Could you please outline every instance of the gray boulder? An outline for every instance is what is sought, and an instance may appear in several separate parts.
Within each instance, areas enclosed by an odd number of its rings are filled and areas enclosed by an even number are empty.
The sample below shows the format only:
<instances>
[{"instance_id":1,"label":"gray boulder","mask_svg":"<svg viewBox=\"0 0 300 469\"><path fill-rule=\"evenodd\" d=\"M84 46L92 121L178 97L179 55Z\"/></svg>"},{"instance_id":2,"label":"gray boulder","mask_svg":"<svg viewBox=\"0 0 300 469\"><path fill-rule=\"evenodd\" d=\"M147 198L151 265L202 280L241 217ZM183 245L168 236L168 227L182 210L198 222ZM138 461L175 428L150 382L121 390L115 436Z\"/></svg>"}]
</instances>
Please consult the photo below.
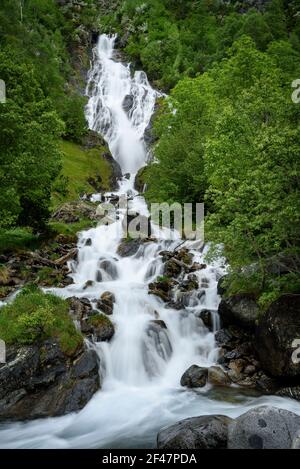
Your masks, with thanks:
<instances>
[{"instance_id":1,"label":"gray boulder","mask_svg":"<svg viewBox=\"0 0 300 469\"><path fill-rule=\"evenodd\" d=\"M226 448L227 444L227 438L228 426L231 421L230 417L215 415L203 416L190 418L183 420L163 429L158 433L157 440L157 447L160 449L174 449L178 450L191 449L217 449Z\"/></svg>"},{"instance_id":2,"label":"gray boulder","mask_svg":"<svg viewBox=\"0 0 300 469\"><path fill-rule=\"evenodd\" d=\"M288 411L269 406L262 406L250 410L230 423L228 429L228 449L287 449L291 448L300 426L300 416Z\"/></svg>"},{"instance_id":3,"label":"gray boulder","mask_svg":"<svg viewBox=\"0 0 300 469\"><path fill-rule=\"evenodd\" d=\"M200 367L196 365L191 365L185 372L182 376L180 382L181 386L185 386L191 388L203 387L206 385L208 374L208 369L203 367Z\"/></svg>"},{"instance_id":4,"label":"gray boulder","mask_svg":"<svg viewBox=\"0 0 300 469\"><path fill-rule=\"evenodd\" d=\"M7 353L7 363L0 366L0 421L7 420L26 420L47 417L57 416L82 409L100 387L97 354L92 350L88 350L83 347L72 356L65 355L58 344L53 340L48 340L37 345L9 347Z\"/></svg>"},{"instance_id":5,"label":"gray boulder","mask_svg":"<svg viewBox=\"0 0 300 469\"><path fill-rule=\"evenodd\" d=\"M220 303L218 311L221 319L224 326L233 325L237 325L241 327L253 329L255 328L256 323L259 313L259 308L254 298L251 294L237 294L239 295L234 295L227 298L223 299Z\"/></svg>"}]
</instances>

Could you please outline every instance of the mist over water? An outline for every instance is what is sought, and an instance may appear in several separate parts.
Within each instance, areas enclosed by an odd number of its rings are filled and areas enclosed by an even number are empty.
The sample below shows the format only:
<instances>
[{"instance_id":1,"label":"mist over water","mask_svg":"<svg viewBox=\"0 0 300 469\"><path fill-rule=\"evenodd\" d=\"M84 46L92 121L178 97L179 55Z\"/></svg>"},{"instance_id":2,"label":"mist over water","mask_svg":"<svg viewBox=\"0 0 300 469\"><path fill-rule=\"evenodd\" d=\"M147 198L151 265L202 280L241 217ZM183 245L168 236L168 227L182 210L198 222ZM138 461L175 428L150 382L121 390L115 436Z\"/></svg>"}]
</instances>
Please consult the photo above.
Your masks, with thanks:
<instances>
[{"instance_id":1,"label":"mist over water","mask_svg":"<svg viewBox=\"0 0 300 469\"><path fill-rule=\"evenodd\" d=\"M112 292L116 298L112 318L116 331L111 343L99 342L93 345L99 355L101 364L102 388L79 413L57 418L44 419L26 423L5 424L0 427L0 448L121 448L154 447L156 434L163 426L190 416L209 414L226 414L234 417L257 405L268 403L300 413L300 404L288 399L269 397L259 398L244 394L236 389L221 391L207 386L197 391L189 391L180 386L180 379L184 371L191 365L209 366L215 363L218 354L214 339L214 333L207 330L198 316L202 309L217 311L219 300L217 293L217 281L224 272L221 261L196 272L200 288L191 295L184 309L178 311L167 307L158 297L148 294L148 284L161 274L163 266L159 252L166 249L173 250L181 240L168 240L168 233L160 233L162 241L144 243L135 255L128 257L119 257L117 250L123 235L121 210L118 220L107 226L100 226L80 233L78 241L78 261L71 265L74 283L63 289L52 289L55 293L63 297L85 297L95 302L105 290ZM88 78L87 93L89 100L86 111L89 127L102 134L108 143L113 156L120 164L123 174L130 173L130 177L121 179L118 194L130 195L129 208L138 213L147 214L148 210L144 200L134 189L134 174L147 163L147 150L143 137L152 115L158 94L149 84L144 72L131 73L130 66L114 59L114 38L102 34L93 52L93 63ZM206 250L200 251L196 243L187 242L196 262L203 263ZM163 320L167 328L157 328L153 320ZM84 289L87 280L93 281L92 285ZM215 328L219 327L217 313L215 319ZM126 110L125 102L130 103Z\"/></svg>"}]
</instances>

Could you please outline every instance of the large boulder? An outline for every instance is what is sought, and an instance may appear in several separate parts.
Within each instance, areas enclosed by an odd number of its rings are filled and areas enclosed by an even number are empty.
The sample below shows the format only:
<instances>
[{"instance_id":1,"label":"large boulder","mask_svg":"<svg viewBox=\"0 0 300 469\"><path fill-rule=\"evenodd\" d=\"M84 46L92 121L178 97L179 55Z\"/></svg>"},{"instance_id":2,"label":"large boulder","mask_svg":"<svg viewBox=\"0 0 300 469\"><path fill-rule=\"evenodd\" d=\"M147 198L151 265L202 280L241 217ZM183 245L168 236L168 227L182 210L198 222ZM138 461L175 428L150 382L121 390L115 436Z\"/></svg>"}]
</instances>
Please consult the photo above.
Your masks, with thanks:
<instances>
[{"instance_id":1,"label":"large boulder","mask_svg":"<svg viewBox=\"0 0 300 469\"><path fill-rule=\"evenodd\" d=\"M185 386L191 388L203 387L206 385L208 374L208 369L203 367L200 367L196 365L191 365L185 372L182 376L180 382L181 386Z\"/></svg>"},{"instance_id":2,"label":"large boulder","mask_svg":"<svg viewBox=\"0 0 300 469\"><path fill-rule=\"evenodd\" d=\"M278 300L271 304L269 308L263 316L256 330L256 336L255 345L261 364L265 371L276 377L287 378L300 377L300 361L299 359L300 353L297 353L297 347L299 351L300 325L300 295L286 294L281 296Z\"/></svg>"},{"instance_id":3,"label":"large boulder","mask_svg":"<svg viewBox=\"0 0 300 469\"><path fill-rule=\"evenodd\" d=\"M269 406L263 406L250 410L230 423L228 429L228 449L287 449L291 448L294 440L300 428L300 416L286 410L276 408Z\"/></svg>"},{"instance_id":4,"label":"large boulder","mask_svg":"<svg viewBox=\"0 0 300 469\"><path fill-rule=\"evenodd\" d=\"M259 308L252 294L244 294L239 294L231 296L227 298L222 299L220 303L218 311L221 319L224 326L231 325L237 325L246 328L254 329L256 324L257 319L259 314Z\"/></svg>"},{"instance_id":5,"label":"large boulder","mask_svg":"<svg viewBox=\"0 0 300 469\"><path fill-rule=\"evenodd\" d=\"M48 340L38 345L8 347L7 354L7 362L0 366L0 420L25 420L62 415L82 409L100 387L97 354L92 350L88 350L83 347L71 356L64 355L58 343L52 340Z\"/></svg>"},{"instance_id":6,"label":"large boulder","mask_svg":"<svg viewBox=\"0 0 300 469\"><path fill-rule=\"evenodd\" d=\"M228 426L231 421L231 419L225 416L213 415L209 416L204 416L189 418L163 429L158 433L157 440L157 447L160 449L174 449L178 450L193 449L225 449L227 445L227 436Z\"/></svg>"}]
</instances>

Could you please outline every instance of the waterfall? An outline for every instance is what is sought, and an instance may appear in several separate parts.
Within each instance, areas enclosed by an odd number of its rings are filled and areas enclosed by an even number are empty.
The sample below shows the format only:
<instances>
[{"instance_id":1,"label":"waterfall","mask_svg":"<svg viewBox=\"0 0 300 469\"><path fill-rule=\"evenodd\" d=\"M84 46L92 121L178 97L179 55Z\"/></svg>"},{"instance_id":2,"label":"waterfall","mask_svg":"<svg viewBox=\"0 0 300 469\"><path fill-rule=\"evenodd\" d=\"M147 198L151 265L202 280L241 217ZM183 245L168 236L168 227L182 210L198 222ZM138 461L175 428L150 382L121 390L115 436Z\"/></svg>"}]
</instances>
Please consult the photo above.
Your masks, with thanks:
<instances>
[{"instance_id":1,"label":"waterfall","mask_svg":"<svg viewBox=\"0 0 300 469\"><path fill-rule=\"evenodd\" d=\"M3 425L0 429L0 448L150 448L155 446L155 436L158 430L168 424L190 416L209 414L223 414L235 417L254 405L267 402L268 398L256 399L238 396L228 401L215 397L208 386L196 392L180 387L180 379L184 371L191 365L209 366L216 362L217 352L213 332L207 331L198 315L202 309L217 311L219 301L217 293L217 281L223 270L217 262L195 272L200 285L199 290L187 297L184 307L180 310L169 308L158 297L148 294L148 284L161 274L163 266L159 252L165 249L173 249L179 242L169 240L146 243L132 256L122 257L117 253L122 237L122 218L125 213L120 213L119 219L107 226L102 225L80 233L78 241L78 261L72 265L74 283L66 288L52 290L62 297L88 297L93 304L106 290L116 295L112 317L116 332L111 342L99 342L94 345L101 359L102 387L80 413L30 422ZM152 116L156 99L159 95L150 85L144 72L132 72L129 65L118 62L114 57L114 36L101 35L93 53L93 63L88 76L87 93L89 99L86 109L86 115L90 128L100 133L106 140L113 156L120 165L124 176L115 195L130 194L129 206L132 211L148 215L148 210L145 201L134 189L134 178L137 171L147 163L147 150L143 137ZM191 242L189 246L195 262L204 263L205 249L201 253ZM272 405L278 401L283 408L283 399L272 397Z\"/></svg>"}]
</instances>

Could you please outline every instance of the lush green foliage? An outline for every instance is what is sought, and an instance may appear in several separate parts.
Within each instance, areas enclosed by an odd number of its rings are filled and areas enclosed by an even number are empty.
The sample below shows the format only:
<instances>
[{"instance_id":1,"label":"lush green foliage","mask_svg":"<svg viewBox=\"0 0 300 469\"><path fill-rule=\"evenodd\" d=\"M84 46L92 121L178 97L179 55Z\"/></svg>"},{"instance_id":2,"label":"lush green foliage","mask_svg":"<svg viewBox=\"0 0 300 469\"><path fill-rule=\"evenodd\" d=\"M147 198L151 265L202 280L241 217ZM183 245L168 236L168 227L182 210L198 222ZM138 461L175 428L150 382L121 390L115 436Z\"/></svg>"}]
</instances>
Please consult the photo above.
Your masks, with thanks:
<instances>
[{"instance_id":1,"label":"lush green foliage","mask_svg":"<svg viewBox=\"0 0 300 469\"><path fill-rule=\"evenodd\" d=\"M95 187L92 186L93 181L98 182L105 192L110 190L111 167L107 160L102 157L106 150L106 147L99 146L85 151L80 145L67 141L62 141L60 147L62 154L62 168L60 173L53 186L52 197L52 208L56 208L60 204L65 202L77 200L82 193L89 193L95 191Z\"/></svg>"},{"instance_id":2,"label":"lush green foliage","mask_svg":"<svg viewBox=\"0 0 300 469\"><path fill-rule=\"evenodd\" d=\"M36 287L28 286L19 294L13 302L1 308L0 323L0 337L8 344L32 344L48 338L53 338L59 341L62 349L66 354L72 355L82 343L82 336L76 329L68 312L68 303L64 300L52 294L45 294Z\"/></svg>"},{"instance_id":3,"label":"lush green foliage","mask_svg":"<svg viewBox=\"0 0 300 469\"><path fill-rule=\"evenodd\" d=\"M1 183L0 206L0 230L22 225L30 227L37 231L44 228L48 218L52 184L60 172L61 166L60 136L79 141L86 131L86 124L84 114L84 99L79 96L74 88L76 70L72 66L69 50L75 49L82 38L78 36L80 31L84 34L83 26L93 25L97 17L94 0L86 0L79 13L73 3L61 8L55 0L2 0L0 7L0 78L6 82L7 102L0 105L0 177Z\"/></svg>"},{"instance_id":4,"label":"lush green foliage","mask_svg":"<svg viewBox=\"0 0 300 469\"><path fill-rule=\"evenodd\" d=\"M291 83L300 73L300 55L288 41L273 41L265 52L259 51L252 40L245 36L233 45L228 54L228 58L215 65L207 72L197 78L181 80L161 107L156 119L155 127L159 140L154 150L156 160L147 171L146 178L149 184L148 199L153 201L206 202L206 237L217 243L222 243L224 253L235 272L242 272L244 266L256 263L255 273L247 271L236 277L234 289L251 289L261 296L261 302L264 306L282 291L296 291L300 289L299 274L300 257L299 246L300 220L299 195L299 158L300 146L299 137L300 109L291 99ZM277 266L280 259L288 260L290 274L284 276L276 275L268 269L271 258Z\"/></svg>"},{"instance_id":5,"label":"lush green foliage","mask_svg":"<svg viewBox=\"0 0 300 469\"><path fill-rule=\"evenodd\" d=\"M109 31L117 31L126 42L125 50L136 63L141 65L156 82L158 86L169 88L175 85L177 81L185 76L194 76L206 70L216 61L223 58L228 48L239 38L244 35L248 35L253 39L260 50L266 50L270 42L280 38L290 40L298 50L300 49L299 36L300 20L297 14L298 2L294 1L273 0L267 7L265 12L249 8L249 2L224 2L217 0L204 0L200 1L190 0L181 1L167 0L153 0L149 1L135 0L118 1L119 6L112 13L102 16L101 21L102 27Z\"/></svg>"}]
</instances>

